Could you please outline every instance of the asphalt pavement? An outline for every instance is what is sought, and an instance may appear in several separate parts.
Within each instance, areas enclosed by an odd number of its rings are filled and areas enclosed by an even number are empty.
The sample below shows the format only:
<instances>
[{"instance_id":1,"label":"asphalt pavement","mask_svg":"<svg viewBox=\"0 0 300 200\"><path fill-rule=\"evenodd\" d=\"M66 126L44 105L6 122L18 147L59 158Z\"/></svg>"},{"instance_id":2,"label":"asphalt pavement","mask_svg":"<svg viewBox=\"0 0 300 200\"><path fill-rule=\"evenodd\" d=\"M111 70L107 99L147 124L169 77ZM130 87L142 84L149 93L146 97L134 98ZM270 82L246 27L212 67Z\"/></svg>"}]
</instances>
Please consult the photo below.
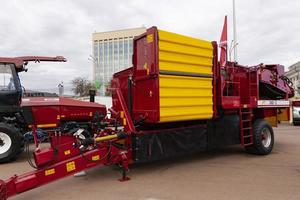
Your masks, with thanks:
<instances>
[{"instance_id":1,"label":"asphalt pavement","mask_svg":"<svg viewBox=\"0 0 300 200\"><path fill-rule=\"evenodd\" d=\"M113 167L97 167L87 171L87 176L81 177L68 177L63 179L30 191L18 195L12 198L16 200L58 200L62 199L67 200L75 199L84 200L158 200L214 200L262 200L266 199L275 200L300 200L300 126L291 126L286 123L274 129L275 133L275 144L272 154L265 156L250 155L246 153L238 146L228 147L187 157L148 164L138 165L131 167L130 176L132 180L125 182L118 182L120 175L117 169ZM32 170L26 161L25 153L20 158L12 163L0 165L0 179L5 179L15 174L20 174Z\"/></svg>"}]
</instances>

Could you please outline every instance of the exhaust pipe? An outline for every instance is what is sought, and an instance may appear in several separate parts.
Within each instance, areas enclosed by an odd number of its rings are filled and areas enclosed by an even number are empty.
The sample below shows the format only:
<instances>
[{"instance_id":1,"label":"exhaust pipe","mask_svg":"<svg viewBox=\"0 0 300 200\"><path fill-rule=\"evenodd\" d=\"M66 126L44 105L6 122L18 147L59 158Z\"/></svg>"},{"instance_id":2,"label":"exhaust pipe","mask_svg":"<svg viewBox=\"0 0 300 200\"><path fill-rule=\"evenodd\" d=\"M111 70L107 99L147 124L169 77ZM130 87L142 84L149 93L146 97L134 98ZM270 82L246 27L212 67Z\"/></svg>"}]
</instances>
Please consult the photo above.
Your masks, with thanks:
<instances>
[{"instance_id":1,"label":"exhaust pipe","mask_svg":"<svg viewBox=\"0 0 300 200\"><path fill-rule=\"evenodd\" d=\"M91 89L90 91L89 89L90 101L91 102L95 102L95 100L96 90Z\"/></svg>"}]
</instances>

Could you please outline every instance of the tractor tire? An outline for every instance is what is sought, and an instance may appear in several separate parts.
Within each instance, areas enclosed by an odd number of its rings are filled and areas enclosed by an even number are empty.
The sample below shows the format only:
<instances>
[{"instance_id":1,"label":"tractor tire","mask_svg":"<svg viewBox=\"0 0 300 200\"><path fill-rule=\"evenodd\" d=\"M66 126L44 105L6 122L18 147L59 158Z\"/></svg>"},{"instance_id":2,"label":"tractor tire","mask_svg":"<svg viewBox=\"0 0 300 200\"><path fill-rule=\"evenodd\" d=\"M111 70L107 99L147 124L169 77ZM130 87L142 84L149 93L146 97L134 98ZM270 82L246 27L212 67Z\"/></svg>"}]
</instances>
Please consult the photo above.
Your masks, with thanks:
<instances>
[{"instance_id":1,"label":"tractor tire","mask_svg":"<svg viewBox=\"0 0 300 200\"><path fill-rule=\"evenodd\" d=\"M20 143L20 147L18 153L17 151L17 155L18 155L24 152L25 148L25 140L24 135L20 132L19 131Z\"/></svg>"},{"instance_id":2,"label":"tractor tire","mask_svg":"<svg viewBox=\"0 0 300 200\"><path fill-rule=\"evenodd\" d=\"M21 135L17 129L15 127L5 123L0 123L0 163L3 163L11 161L15 159L17 155L21 150L22 141L21 140Z\"/></svg>"},{"instance_id":3,"label":"tractor tire","mask_svg":"<svg viewBox=\"0 0 300 200\"><path fill-rule=\"evenodd\" d=\"M268 124L268 122L263 119L256 119L253 125L253 144L250 146L246 146L245 148L246 152L253 154L260 155L266 155L270 154L273 148L274 142L274 135L272 127Z\"/></svg>"}]
</instances>

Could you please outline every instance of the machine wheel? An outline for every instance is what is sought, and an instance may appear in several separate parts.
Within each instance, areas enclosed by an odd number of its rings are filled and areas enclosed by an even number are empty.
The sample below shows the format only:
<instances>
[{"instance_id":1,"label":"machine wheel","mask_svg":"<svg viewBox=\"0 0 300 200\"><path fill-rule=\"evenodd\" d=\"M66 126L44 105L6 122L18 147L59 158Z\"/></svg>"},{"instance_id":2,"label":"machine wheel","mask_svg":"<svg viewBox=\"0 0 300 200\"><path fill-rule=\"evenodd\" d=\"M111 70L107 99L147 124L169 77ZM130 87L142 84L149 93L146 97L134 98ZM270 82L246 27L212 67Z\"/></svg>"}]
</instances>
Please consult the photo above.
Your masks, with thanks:
<instances>
[{"instance_id":1,"label":"machine wheel","mask_svg":"<svg viewBox=\"0 0 300 200\"><path fill-rule=\"evenodd\" d=\"M270 153L272 151L274 143L274 135L272 127L264 120L262 119L258 119L254 122L253 127L253 145L244 147L246 148L244 149L249 153L260 155L266 155Z\"/></svg>"},{"instance_id":2,"label":"machine wheel","mask_svg":"<svg viewBox=\"0 0 300 200\"><path fill-rule=\"evenodd\" d=\"M18 130L14 127L8 124L2 123L0 123L0 163L8 162L14 159L16 156L21 150L21 138Z\"/></svg>"},{"instance_id":3,"label":"machine wheel","mask_svg":"<svg viewBox=\"0 0 300 200\"><path fill-rule=\"evenodd\" d=\"M25 139L23 134L19 132L20 142L20 146L19 150L17 154L18 155L24 152L25 148Z\"/></svg>"}]
</instances>

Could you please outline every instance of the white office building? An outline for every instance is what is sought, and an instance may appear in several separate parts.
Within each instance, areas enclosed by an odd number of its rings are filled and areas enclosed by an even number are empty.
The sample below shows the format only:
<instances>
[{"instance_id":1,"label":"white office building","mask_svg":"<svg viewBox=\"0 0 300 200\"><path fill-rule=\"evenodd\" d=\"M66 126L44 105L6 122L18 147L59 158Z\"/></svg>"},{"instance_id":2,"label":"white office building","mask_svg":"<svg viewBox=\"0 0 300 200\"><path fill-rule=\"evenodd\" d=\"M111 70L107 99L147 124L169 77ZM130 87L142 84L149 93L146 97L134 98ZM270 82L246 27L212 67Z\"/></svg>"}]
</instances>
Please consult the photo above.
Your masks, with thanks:
<instances>
[{"instance_id":1,"label":"white office building","mask_svg":"<svg viewBox=\"0 0 300 200\"><path fill-rule=\"evenodd\" d=\"M127 29L115 31L103 32L97 32L93 33L92 37L93 43L93 54L92 58L93 62L93 78L95 82L99 82L101 87L99 91L101 95L105 94L106 87L109 85L113 74L117 72L132 66L133 42L134 36L140 35L146 31L146 28L136 28L132 29Z\"/></svg>"},{"instance_id":2,"label":"white office building","mask_svg":"<svg viewBox=\"0 0 300 200\"><path fill-rule=\"evenodd\" d=\"M300 98L300 61L294 64L289 67L287 73L286 71L285 76L287 76L293 83L295 91L295 98Z\"/></svg>"}]
</instances>

